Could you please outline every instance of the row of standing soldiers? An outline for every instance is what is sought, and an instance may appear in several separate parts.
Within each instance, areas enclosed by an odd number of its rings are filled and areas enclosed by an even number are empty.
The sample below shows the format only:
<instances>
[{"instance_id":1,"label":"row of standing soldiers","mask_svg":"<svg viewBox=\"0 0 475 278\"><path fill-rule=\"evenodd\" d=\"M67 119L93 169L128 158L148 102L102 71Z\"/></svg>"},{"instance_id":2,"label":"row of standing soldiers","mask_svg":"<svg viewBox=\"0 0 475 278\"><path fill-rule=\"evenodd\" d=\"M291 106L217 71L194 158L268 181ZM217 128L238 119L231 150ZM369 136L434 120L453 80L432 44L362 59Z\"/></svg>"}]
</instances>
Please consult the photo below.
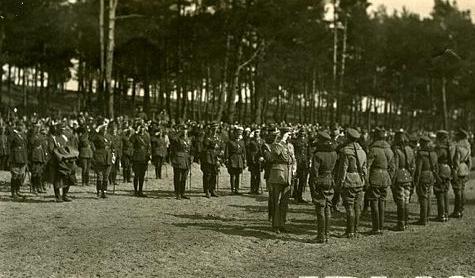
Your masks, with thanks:
<instances>
[{"instance_id":1,"label":"row of standing soldiers","mask_svg":"<svg viewBox=\"0 0 475 278\"><path fill-rule=\"evenodd\" d=\"M318 229L317 241L322 243L328 240L329 221L336 193L340 194L346 211L346 227L345 236L352 238L356 236L363 200L371 206L372 234L381 234L384 226L387 194L390 188L397 207L397 216L398 222L395 230L402 231L407 228L409 215L408 206L412 190L416 190L420 206L420 215L418 224L426 225L429 219L432 191L437 199L437 221L448 221L448 192L451 186L455 196L454 210L451 216L455 218L463 217L464 191L471 167L471 151L467 132L463 130L457 131L452 144L448 131L440 130L434 143L428 136L420 136L418 147L414 148L410 146L407 134L402 131L396 133L391 146L388 142L385 130L379 129L375 131L372 143L367 146L358 131L350 128L346 130L345 136L337 140L324 131L318 132L316 138L305 151L310 153L309 160L300 171L304 173L308 169L312 202L316 206ZM267 138L262 150L266 172L265 178L270 190L269 207L269 217L276 232L285 232L284 226L289 199L292 191L292 176L299 175L299 160L296 156L299 145L297 136L297 143L291 144L289 129L267 131ZM301 200L301 185L297 184L294 189L296 201Z\"/></svg>"}]
</instances>

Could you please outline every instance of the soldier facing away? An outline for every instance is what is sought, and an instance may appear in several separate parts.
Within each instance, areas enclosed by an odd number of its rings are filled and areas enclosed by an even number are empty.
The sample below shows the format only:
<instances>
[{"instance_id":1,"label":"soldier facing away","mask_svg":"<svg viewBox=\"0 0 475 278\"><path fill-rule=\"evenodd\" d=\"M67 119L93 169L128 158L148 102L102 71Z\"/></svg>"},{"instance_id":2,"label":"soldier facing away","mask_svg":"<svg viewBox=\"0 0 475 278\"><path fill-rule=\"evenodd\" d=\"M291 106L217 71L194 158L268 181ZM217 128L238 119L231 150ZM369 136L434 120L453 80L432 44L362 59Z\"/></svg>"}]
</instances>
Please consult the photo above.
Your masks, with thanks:
<instances>
[{"instance_id":1,"label":"soldier facing away","mask_svg":"<svg viewBox=\"0 0 475 278\"><path fill-rule=\"evenodd\" d=\"M317 242L320 243L328 242L328 232L330 223L332 200L334 192L334 180L333 173L338 156L331 142L331 138L329 134L325 132L319 132L317 135L317 142L310 170L310 188L313 204L315 205L317 217Z\"/></svg>"}]
</instances>

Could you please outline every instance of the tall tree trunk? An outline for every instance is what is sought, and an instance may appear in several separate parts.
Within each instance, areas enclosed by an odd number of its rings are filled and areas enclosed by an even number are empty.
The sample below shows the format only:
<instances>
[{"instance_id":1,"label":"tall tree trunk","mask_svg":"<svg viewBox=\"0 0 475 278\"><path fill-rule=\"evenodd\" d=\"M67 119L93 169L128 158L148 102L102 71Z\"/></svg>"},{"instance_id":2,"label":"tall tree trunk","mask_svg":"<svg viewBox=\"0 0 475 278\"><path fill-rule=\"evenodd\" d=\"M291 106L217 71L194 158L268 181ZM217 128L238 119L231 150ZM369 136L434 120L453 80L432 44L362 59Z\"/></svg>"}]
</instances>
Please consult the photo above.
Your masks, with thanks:
<instances>
[{"instance_id":1,"label":"tall tree trunk","mask_svg":"<svg viewBox=\"0 0 475 278\"><path fill-rule=\"evenodd\" d=\"M222 87L219 98L218 106L218 110L216 116L216 120L221 121L223 114L226 102L226 98L225 95L227 94L229 85L228 82L228 76L229 58L231 50L231 42L232 36L228 34L226 40L226 50L224 59L223 74Z\"/></svg>"},{"instance_id":2,"label":"tall tree trunk","mask_svg":"<svg viewBox=\"0 0 475 278\"><path fill-rule=\"evenodd\" d=\"M109 118L114 118L114 95L111 91L110 93L112 80L113 62L115 42L115 29L116 11L119 0L109 0L109 7L108 38L106 58L106 90L108 93L108 109L107 113Z\"/></svg>"},{"instance_id":3,"label":"tall tree trunk","mask_svg":"<svg viewBox=\"0 0 475 278\"><path fill-rule=\"evenodd\" d=\"M332 83L332 96L327 98L327 106L326 108L331 115L330 119L332 122L335 121L335 113L333 105L334 99L338 93L337 90L337 85L338 63L338 32L337 9L337 0L332 0L333 10L333 60ZM339 104L337 102L337 109Z\"/></svg>"},{"instance_id":4,"label":"tall tree trunk","mask_svg":"<svg viewBox=\"0 0 475 278\"><path fill-rule=\"evenodd\" d=\"M447 86L447 79L448 78L444 77L442 79L442 97L443 115L443 126L445 130L448 130L448 119L447 100L446 96Z\"/></svg>"}]
</instances>

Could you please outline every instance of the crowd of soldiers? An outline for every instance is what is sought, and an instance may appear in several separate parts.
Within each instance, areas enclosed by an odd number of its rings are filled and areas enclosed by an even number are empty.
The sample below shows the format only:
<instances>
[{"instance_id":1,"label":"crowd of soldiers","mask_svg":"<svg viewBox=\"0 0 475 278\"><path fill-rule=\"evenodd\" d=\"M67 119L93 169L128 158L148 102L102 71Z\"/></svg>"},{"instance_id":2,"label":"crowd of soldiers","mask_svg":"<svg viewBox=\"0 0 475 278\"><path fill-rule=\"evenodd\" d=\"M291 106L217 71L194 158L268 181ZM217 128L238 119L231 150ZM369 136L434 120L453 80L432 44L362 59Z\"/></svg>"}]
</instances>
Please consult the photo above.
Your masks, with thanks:
<instances>
[{"instance_id":1,"label":"crowd of soldiers","mask_svg":"<svg viewBox=\"0 0 475 278\"><path fill-rule=\"evenodd\" d=\"M213 122L208 123L155 121L148 120L144 113L138 113L135 118L120 117L110 120L81 113L77 116L53 119L34 116L4 121L0 119L0 167L11 172L11 194L14 201L26 198L19 192L28 172L31 176L31 190L38 194L45 193L47 184L53 184L56 202L70 202L69 187L76 184L76 169L81 168L81 186L88 186L91 168L95 174L97 198L107 198L109 187L118 185L117 176L122 168L123 183L132 183L135 197L145 197L144 188L149 162L153 163L156 179L162 179L162 167L167 161L173 166L173 184L176 199L190 199L186 194L186 184L191 182L192 163L199 163L202 174L203 192L207 198L218 197L220 170L224 165L229 175L231 194L242 194L242 174L246 168L250 173L250 194L257 195L269 191L268 215L275 233L286 232L285 223L290 197L297 203L306 203L303 193L308 186L317 217L317 241L323 243L328 241L331 214L339 211L338 207L341 200L346 212L346 238L356 237L361 213L371 208L372 234L381 234L384 229L386 204L389 188L397 207L397 226L393 229L404 232L408 224L410 201L415 191L420 205L419 224L426 225L429 220L432 192L437 200L437 221L447 221L449 216L448 192L451 187L456 197L452 217L457 218L463 217L464 191L471 167L471 135L466 130L411 133L400 130L395 132L377 128L370 133L361 129L321 127L317 125L255 125L244 127Z\"/></svg>"}]
</instances>

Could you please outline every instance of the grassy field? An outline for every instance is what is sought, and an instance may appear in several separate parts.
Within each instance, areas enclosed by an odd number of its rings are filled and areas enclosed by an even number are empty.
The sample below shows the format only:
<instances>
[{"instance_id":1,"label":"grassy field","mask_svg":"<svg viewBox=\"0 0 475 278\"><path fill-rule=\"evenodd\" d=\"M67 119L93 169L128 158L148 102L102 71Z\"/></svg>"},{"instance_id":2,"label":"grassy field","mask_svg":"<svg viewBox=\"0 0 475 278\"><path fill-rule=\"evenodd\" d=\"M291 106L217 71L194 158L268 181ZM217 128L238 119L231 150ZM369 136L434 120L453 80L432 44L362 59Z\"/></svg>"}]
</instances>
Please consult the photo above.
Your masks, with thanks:
<instances>
[{"instance_id":1,"label":"grassy field","mask_svg":"<svg viewBox=\"0 0 475 278\"><path fill-rule=\"evenodd\" d=\"M51 187L46 194L35 196L29 193L25 202L11 202L9 195L9 173L0 172L0 277L30 276L37 277L140 277L284 277L341 275L360 277L385 275L389 277L414 277L421 275L436 277L448 277L452 275L475 276L475 183L471 181L467 189L465 215L463 219L452 219L446 223L432 222L426 227L411 225L409 231L401 233L387 230L383 236L371 236L364 233L370 230L370 216L363 217L359 238L351 240L340 237L344 230L344 215L334 215L330 244L320 245L313 243L316 233L314 207L309 204L291 204L288 219L289 234L272 234L267 217L267 194L256 196L247 195L233 196L229 194L228 176L223 168L220 180L220 198L203 198L200 167L194 164L191 200L174 200L172 190L172 171L168 165L168 176L161 180L149 179L146 185L148 198L132 197L132 185L122 183L117 186L115 194L106 199L95 199L95 187L74 187L71 194L74 199L72 203L54 203ZM396 217L394 202L389 201L386 227L395 226ZM416 222L418 209L417 203L411 203L411 222ZM248 191L249 175L246 170L243 182L243 193ZM431 212L435 214L435 201Z\"/></svg>"}]
</instances>

